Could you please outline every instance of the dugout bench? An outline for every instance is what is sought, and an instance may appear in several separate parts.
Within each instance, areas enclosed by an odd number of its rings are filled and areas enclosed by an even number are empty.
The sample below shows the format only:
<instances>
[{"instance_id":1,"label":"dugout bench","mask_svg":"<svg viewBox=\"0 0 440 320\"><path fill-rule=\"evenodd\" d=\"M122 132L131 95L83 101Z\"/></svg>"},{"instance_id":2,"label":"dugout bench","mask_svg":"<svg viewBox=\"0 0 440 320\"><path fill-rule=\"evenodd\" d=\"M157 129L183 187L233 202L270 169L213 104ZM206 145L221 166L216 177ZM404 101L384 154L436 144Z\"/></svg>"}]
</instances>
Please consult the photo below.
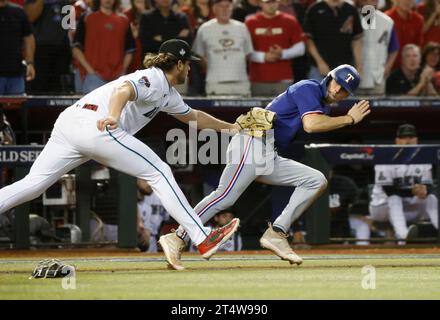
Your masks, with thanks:
<instances>
[{"instance_id":1,"label":"dugout bench","mask_svg":"<svg viewBox=\"0 0 440 320\"><path fill-rule=\"evenodd\" d=\"M365 145L343 144L310 144L305 146L305 151L303 163L308 165L320 171L328 178L331 165L348 164L352 165L357 164L372 166L376 164L397 164L428 163L437 166L436 175L433 179L437 181L437 187L436 194L438 199L440 199L440 145L435 144L403 145ZM324 244L329 243L330 235L330 213L328 189L319 197L306 213L306 220L307 242L313 244ZM437 242L440 243L440 227L437 234ZM438 211L440 223L440 200Z\"/></svg>"}]
</instances>

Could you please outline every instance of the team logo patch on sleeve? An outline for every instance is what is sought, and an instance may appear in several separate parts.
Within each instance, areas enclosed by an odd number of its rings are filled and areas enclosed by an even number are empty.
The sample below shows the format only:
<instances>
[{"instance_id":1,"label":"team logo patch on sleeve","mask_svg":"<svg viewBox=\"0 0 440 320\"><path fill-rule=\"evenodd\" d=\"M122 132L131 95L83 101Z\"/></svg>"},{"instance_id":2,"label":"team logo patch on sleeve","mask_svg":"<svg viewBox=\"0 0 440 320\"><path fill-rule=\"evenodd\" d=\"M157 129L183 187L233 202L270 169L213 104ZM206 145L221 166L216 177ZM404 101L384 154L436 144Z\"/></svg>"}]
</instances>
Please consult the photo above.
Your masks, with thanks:
<instances>
[{"instance_id":1,"label":"team logo patch on sleeve","mask_svg":"<svg viewBox=\"0 0 440 320\"><path fill-rule=\"evenodd\" d=\"M138 81L140 85L141 84L142 84L149 88L151 85L151 84L146 76L141 77Z\"/></svg>"}]
</instances>

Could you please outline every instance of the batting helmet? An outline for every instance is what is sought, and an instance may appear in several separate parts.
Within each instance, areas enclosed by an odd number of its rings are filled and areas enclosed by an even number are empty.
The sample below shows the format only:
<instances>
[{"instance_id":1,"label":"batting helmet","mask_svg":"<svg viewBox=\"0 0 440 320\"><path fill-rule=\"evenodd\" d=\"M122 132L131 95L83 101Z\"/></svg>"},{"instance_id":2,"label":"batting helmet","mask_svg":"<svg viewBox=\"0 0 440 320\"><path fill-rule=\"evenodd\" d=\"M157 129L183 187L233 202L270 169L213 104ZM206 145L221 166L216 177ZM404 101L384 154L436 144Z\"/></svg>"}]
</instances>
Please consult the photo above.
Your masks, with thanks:
<instances>
[{"instance_id":1,"label":"batting helmet","mask_svg":"<svg viewBox=\"0 0 440 320\"><path fill-rule=\"evenodd\" d=\"M347 64L343 64L335 68L329 72L328 76L330 76L340 85L351 95L354 95L354 91L356 90L359 85L360 81L360 76L357 70L352 66Z\"/></svg>"}]
</instances>

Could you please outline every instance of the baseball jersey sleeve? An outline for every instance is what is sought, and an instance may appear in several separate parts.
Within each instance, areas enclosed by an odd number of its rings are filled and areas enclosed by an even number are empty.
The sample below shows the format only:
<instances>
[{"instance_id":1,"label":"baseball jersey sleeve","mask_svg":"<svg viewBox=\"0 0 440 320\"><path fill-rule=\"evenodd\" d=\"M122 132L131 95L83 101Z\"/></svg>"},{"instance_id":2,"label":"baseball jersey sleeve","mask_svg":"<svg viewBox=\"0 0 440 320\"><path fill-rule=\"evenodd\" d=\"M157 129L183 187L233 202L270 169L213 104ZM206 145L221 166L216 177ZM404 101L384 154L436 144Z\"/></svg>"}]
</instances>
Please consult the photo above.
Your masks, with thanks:
<instances>
[{"instance_id":1,"label":"baseball jersey sleeve","mask_svg":"<svg viewBox=\"0 0 440 320\"><path fill-rule=\"evenodd\" d=\"M167 106L161 111L168 113L170 115L184 115L190 113L192 109L185 103L179 93L173 88L171 92L171 96Z\"/></svg>"},{"instance_id":2,"label":"baseball jersey sleeve","mask_svg":"<svg viewBox=\"0 0 440 320\"><path fill-rule=\"evenodd\" d=\"M155 86L153 79L149 79L146 74L141 71L139 71L126 76L126 82L132 86L135 91L135 97L134 101L140 102L141 101L155 101L159 99L161 91Z\"/></svg>"},{"instance_id":3,"label":"baseball jersey sleeve","mask_svg":"<svg viewBox=\"0 0 440 320\"><path fill-rule=\"evenodd\" d=\"M312 85L304 85L292 94L292 98L293 98L298 108L299 113L302 119L305 115L310 114L325 114L326 112L325 108L321 103L321 96L319 90L321 89Z\"/></svg>"}]
</instances>

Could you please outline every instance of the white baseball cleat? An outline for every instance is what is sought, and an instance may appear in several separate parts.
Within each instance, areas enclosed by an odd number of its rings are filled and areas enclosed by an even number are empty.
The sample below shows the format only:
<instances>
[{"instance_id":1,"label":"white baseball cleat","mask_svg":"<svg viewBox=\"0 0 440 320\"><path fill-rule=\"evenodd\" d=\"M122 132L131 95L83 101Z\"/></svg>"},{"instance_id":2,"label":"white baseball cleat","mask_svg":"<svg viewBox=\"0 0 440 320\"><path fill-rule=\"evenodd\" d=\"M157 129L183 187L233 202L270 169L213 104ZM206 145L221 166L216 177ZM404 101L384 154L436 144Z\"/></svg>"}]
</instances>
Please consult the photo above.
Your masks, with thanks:
<instances>
[{"instance_id":1,"label":"white baseball cleat","mask_svg":"<svg viewBox=\"0 0 440 320\"><path fill-rule=\"evenodd\" d=\"M181 255L186 245L184 241L180 238L179 238L175 232L170 233L160 237L159 241L158 241L162 248L168 263L169 268L176 270L184 270L185 268L181 263Z\"/></svg>"},{"instance_id":2,"label":"white baseball cleat","mask_svg":"<svg viewBox=\"0 0 440 320\"><path fill-rule=\"evenodd\" d=\"M274 231L270 223L268 228L260 239L260 246L271 251L281 258L282 260L286 260L290 262L290 264L295 264L299 265L303 263L303 259L296 254L292 249L289 244L287 240L287 235L283 233Z\"/></svg>"}]
</instances>

